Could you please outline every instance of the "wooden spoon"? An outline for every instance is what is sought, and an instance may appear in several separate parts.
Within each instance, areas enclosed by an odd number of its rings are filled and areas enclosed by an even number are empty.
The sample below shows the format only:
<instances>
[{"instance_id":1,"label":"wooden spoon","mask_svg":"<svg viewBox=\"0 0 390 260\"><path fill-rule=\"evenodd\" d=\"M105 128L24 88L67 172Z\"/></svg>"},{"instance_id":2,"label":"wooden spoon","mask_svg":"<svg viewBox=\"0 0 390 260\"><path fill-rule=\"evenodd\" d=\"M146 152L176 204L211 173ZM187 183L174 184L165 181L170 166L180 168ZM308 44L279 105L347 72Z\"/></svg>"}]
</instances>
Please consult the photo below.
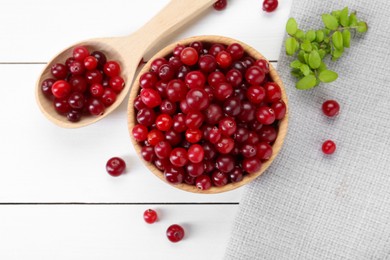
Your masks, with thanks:
<instances>
[{"instance_id":1,"label":"wooden spoon","mask_svg":"<svg viewBox=\"0 0 390 260\"><path fill-rule=\"evenodd\" d=\"M169 184L165 179L162 172L151 163L144 161L141 155L141 145L132 137L132 129L136 123L136 112L134 108L134 100L140 92L139 77L150 69L151 62L156 58L163 57L170 55L177 44L185 45L189 45L191 42L198 41L210 43L220 43L225 45L229 45L233 43L237 43L241 44L248 55L256 59L265 59L258 51L246 44L237 40L220 36L196 36L179 41L164 48L153 56L146 65L142 69L134 83L131 90L128 105L128 125L132 143L138 155L152 173L165 182ZM242 181L234 183L230 183L222 187L212 187L207 190L198 190L195 186L186 184L184 183L172 186L183 190L196 193L211 194L224 192L232 190L242 186L250 182L262 174L271 164L279 152L286 136L288 123L288 105L286 93L282 82L278 74L271 63L270 66L270 75L273 81L277 83L281 87L282 93L282 99L285 103L287 107L286 116L279 122L277 138L272 146L273 150L273 153L271 158L263 163L261 168L258 172L246 175Z\"/></svg>"},{"instance_id":2,"label":"wooden spoon","mask_svg":"<svg viewBox=\"0 0 390 260\"><path fill-rule=\"evenodd\" d=\"M37 82L35 92L37 102L44 115L51 121L59 126L67 128L76 128L88 125L102 119L113 111L119 106L126 96L130 88L138 66L144 54L160 41L164 38L170 35L183 25L194 18L205 10L215 2L215 0L171 0L169 4L139 30L129 36L92 39L77 43L65 49L51 60L44 69ZM124 78L126 83L124 88L117 98L116 102L105 110L105 113L101 116L83 116L81 121L74 123L68 121L66 117L57 113L54 109L52 101L45 97L41 90L41 84L44 79L52 77L50 73L50 69L52 65L59 62L64 63L66 59L72 55L72 49L82 44L91 50L102 50L107 56L109 60L115 60L120 62L122 70L121 74Z\"/></svg>"}]
</instances>

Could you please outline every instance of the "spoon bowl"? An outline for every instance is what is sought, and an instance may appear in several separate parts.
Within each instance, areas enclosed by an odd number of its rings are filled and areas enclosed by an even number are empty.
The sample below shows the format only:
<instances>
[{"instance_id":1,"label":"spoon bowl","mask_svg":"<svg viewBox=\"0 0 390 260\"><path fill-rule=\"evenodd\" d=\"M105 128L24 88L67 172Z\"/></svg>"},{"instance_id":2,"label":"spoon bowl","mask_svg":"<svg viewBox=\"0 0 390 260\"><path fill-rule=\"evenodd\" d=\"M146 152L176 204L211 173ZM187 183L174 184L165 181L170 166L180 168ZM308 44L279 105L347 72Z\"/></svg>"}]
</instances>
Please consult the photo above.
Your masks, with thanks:
<instances>
[{"instance_id":1,"label":"spoon bowl","mask_svg":"<svg viewBox=\"0 0 390 260\"><path fill-rule=\"evenodd\" d=\"M238 188L252 181L265 172L268 167L270 166L282 147L287 132L288 120L288 102L285 90L282 82L275 68L269 62L270 71L270 75L273 81L279 85L282 91L282 100L285 102L287 109L285 117L279 121L278 130L278 136L272 145L273 153L270 159L262 163L261 169L257 172L246 175L240 182L230 183L221 187L214 187L214 186L207 190L201 190L192 185L184 183L173 185L166 181L161 171L154 165L144 160L141 155L141 145L136 141L132 135L132 130L136 123L136 112L134 108L134 101L140 91L139 79L142 74L150 70L151 63L154 59L164 57L172 53L174 49L178 44L186 46L195 41L210 43L220 43L224 45L229 45L233 43L239 43L244 49L249 56L255 59L266 59L265 57L252 47L238 40L221 36L194 36L196 37L187 38L167 46L154 55L143 68L136 79L131 90L128 103L128 126L131 140L137 154L151 172L163 181L179 189L186 191L195 193L210 194L225 192Z\"/></svg>"},{"instance_id":2,"label":"spoon bowl","mask_svg":"<svg viewBox=\"0 0 390 260\"><path fill-rule=\"evenodd\" d=\"M102 119L108 115L118 107L125 98L130 89L134 77L139 64L145 54L163 39L169 36L185 24L193 19L213 4L216 0L171 0L166 7L141 28L131 35L122 37L100 38L83 41L75 44L67 48L55 56L45 67L36 83L35 92L36 100L41 111L50 121L61 127L68 128L76 128L86 126ZM124 88L118 96L116 101L111 106L107 107L103 115L99 116L83 116L79 122L69 122L66 117L57 113L54 108L51 100L45 97L41 90L41 85L44 80L51 77L50 67L56 63L64 63L67 58L72 56L72 49L77 46L84 46L93 51L98 50L104 52L109 60L113 60L118 61L121 66L121 76L125 79L125 84Z\"/></svg>"}]
</instances>

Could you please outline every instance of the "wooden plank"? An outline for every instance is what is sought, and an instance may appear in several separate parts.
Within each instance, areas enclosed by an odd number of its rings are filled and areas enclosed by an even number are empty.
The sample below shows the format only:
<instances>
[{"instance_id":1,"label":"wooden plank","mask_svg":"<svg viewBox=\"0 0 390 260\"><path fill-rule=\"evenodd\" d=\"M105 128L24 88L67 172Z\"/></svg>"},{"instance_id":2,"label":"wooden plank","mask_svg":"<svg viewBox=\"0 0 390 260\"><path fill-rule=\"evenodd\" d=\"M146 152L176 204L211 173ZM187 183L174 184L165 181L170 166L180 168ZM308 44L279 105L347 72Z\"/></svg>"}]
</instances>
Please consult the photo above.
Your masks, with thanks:
<instances>
[{"instance_id":1,"label":"wooden plank","mask_svg":"<svg viewBox=\"0 0 390 260\"><path fill-rule=\"evenodd\" d=\"M73 0L61 1L37 0L33 1L21 0L2 0L0 11L0 62L43 62L47 61L58 52L64 48L76 42L95 37L114 36L126 35L138 29L166 4L168 0L122 1L123 0L97 1L92 2ZM161 42L157 48L161 48L168 43L188 36L214 34L236 38L253 46L269 59L274 60L278 58L281 43L284 33L284 26L289 14L292 0L280 1L277 11L273 13L266 13L261 10L261 2L257 0L243 0L239 1L230 1L227 9L221 12L217 12L211 8L195 22L184 28L173 37Z\"/></svg>"},{"instance_id":2,"label":"wooden plank","mask_svg":"<svg viewBox=\"0 0 390 260\"><path fill-rule=\"evenodd\" d=\"M229 236L231 224L238 208L237 206L180 206L176 205L168 206L154 206L159 213L161 220L151 225L144 223L142 215L149 206L0 206L1 219L0 224L0 259L14 260L25 259L55 260L82 259L118 259L135 259L139 260L162 259L222 259ZM174 244L168 241L165 235L166 228L173 223L181 224L185 228L186 236L181 242Z\"/></svg>"}]
</instances>

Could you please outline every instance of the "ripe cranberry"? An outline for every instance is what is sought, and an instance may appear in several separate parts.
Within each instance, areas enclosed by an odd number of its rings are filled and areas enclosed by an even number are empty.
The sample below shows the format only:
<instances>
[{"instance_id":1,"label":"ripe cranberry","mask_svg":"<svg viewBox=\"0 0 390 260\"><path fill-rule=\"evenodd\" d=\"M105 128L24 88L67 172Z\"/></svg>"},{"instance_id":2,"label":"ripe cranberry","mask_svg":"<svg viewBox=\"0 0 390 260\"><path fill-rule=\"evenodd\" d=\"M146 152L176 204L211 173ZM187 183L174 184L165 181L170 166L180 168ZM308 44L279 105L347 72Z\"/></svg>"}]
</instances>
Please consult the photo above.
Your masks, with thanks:
<instances>
[{"instance_id":1,"label":"ripe cranberry","mask_svg":"<svg viewBox=\"0 0 390 260\"><path fill-rule=\"evenodd\" d=\"M60 114L64 114L68 113L71 109L67 100L68 99L59 99L55 98L53 102L54 107L56 111Z\"/></svg>"},{"instance_id":2,"label":"ripe cranberry","mask_svg":"<svg viewBox=\"0 0 390 260\"><path fill-rule=\"evenodd\" d=\"M118 157L113 157L108 160L106 164L106 171L112 176L116 176L114 177L121 175L124 171L126 167L126 164L124 160Z\"/></svg>"},{"instance_id":3,"label":"ripe cranberry","mask_svg":"<svg viewBox=\"0 0 390 260\"><path fill-rule=\"evenodd\" d=\"M216 63L215 57L209 54L207 54L200 57L198 63L200 70L206 73L210 73L216 70L217 66L217 61Z\"/></svg>"},{"instance_id":4,"label":"ripe cranberry","mask_svg":"<svg viewBox=\"0 0 390 260\"><path fill-rule=\"evenodd\" d=\"M329 155L334 153L336 149L336 144L331 140L327 140L323 143L322 148L323 153Z\"/></svg>"},{"instance_id":5,"label":"ripe cranberry","mask_svg":"<svg viewBox=\"0 0 390 260\"><path fill-rule=\"evenodd\" d=\"M160 108L161 112L172 116L173 115L176 113L177 106L176 103L174 103L168 100L163 100L160 105Z\"/></svg>"},{"instance_id":6,"label":"ripe cranberry","mask_svg":"<svg viewBox=\"0 0 390 260\"><path fill-rule=\"evenodd\" d=\"M236 122L235 121L232 117L224 117L219 123L219 128L221 131L223 135L228 136L232 135L235 133L237 126Z\"/></svg>"},{"instance_id":7,"label":"ripe cranberry","mask_svg":"<svg viewBox=\"0 0 390 260\"><path fill-rule=\"evenodd\" d=\"M114 90L117 93L121 92L123 90L125 83L124 79L120 76L116 76L109 79L109 85L113 91Z\"/></svg>"},{"instance_id":8,"label":"ripe cranberry","mask_svg":"<svg viewBox=\"0 0 390 260\"><path fill-rule=\"evenodd\" d=\"M271 108L274 110L276 120L280 120L284 118L286 113L286 108L287 110L285 103L281 100L278 101L272 104Z\"/></svg>"},{"instance_id":9,"label":"ripe cranberry","mask_svg":"<svg viewBox=\"0 0 390 260\"><path fill-rule=\"evenodd\" d=\"M165 64L168 64L168 61L164 58L158 58L154 60L153 60L151 64L150 71L156 73L158 73L161 66Z\"/></svg>"},{"instance_id":10,"label":"ripe cranberry","mask_svg":"<svg viewBox=\"0 0 390 260\"><path fill-rule=\"evenodd\" d=\"M241 168L237 166L236 166L233 171L232 170L229 174L229 178L232 183L239 182L243 179L243 172Z\"/></svg>"},{"instance_id":11,"label":"ripe cranberry","mask_svg":"<svg viewBox=\"0 0 390 260\"><path fill-rule=\"evenodd\" d=\"M255 118L256 107L250 102L248 101L244 101L242 102L241 103L241 111L239 115L238 116L239 121L245 123L247 123L253 121Z\"/></svg>"},{"instance_id":12,"label":"ripe cranberry","mask_svg":"<svg viewBox=\"0 0 390 260\"><path fill-rule=\"evenodd\" d=\"M247 143L250 144L255 144L259 142L260 141L260 137L259 136L256 132L252 131L250 131L248 135L248 138Z\"/></svg>"},{"instance_id":13,"label":"ripe cranberry","mask_svg":"<svg viewBox=\"0 0 390 260\"><path fill-rule=\"evenodd\" d=\"M184 65L180 67L177 71L176 75L177 79L182 80L184 80L186 75L190 72L190 68L188 66Z\"/></svg>"},{"instance_id":14,"label":"ripe cranberry","mask_svg":"<svg viewBox=\"0 0 390 260\"><path fill-rule=\"evenodd\" d=\"M264 72L264 73L268 74L270 71L269 63L264 59L258 59L260 60L256 60L254 64L256 66L260 67Z\"/></svg>"},{"instance_id":15,"label":"ripe cranberry","mask_svg":"<svg viewBox=\"0 0 390 260\"><path fill-rule=\"evenodd\" d=\"M276 102L280 100L282 96L281 90L279 85L277 83L273 82L267 82L264 87L266 94L266 100L269 102Z\"/></svg>"},{"instance_id":16,"label":"ripe cranberry","mask_svg":"<svg viewBox=\"0 0 390 260\"><path fill-rule=\"evenodd\" d=\"M104 87L100 84L92 84L89 89L89 91L93 97L97 97L97 98L101 97L104 93Z\"/></svg>"},{"instance_id":17,"label":"ripe cranberry","mask_svg":"<svg viewBox=\"0 0 390 260\"><path fill-rule=\"evenodd\" d=\"M219 187L225 186L228 182L228 177L226 173L222 172L217 170L212 173L211 178L214 186Z\"/></svg>"},{"instance_id":18,"label":"ripe cranberry","mask_svg":"<svg viewBox=\"0 0 390 260\"><path fill-rule=\"evenodd\" d=\"M218 11L220 11L226 8L227 4L227 0L218 0L213 4L213 8Z\"/></svg>"},{"instance_id":19,"label":"ripe cranberry","mask_svg":"<svg viewBox=\"0 0 390 260\"><path fill-rule=\"evenodd\" d=\"M204 115L199 112L189 112L186 116L185 123L187 127L191 129L195 129L200 128L204 120Z\"/></svg>"},{"instance_id":20,"label":"ripe cranberry","mask_svg":"<svg viewBox=\"0 0 390 260\"><path fill-rule=\"evenodd\" d=\"M148 134L148 130L146 126L139 124L138 124L134 126L132 130L132 134L135 140L139 142L145 141L147 138Z\"/></svg>"},{"instance_id":21,"label":"ripe cranberry","mask_svg":"<svg viewBox=\"0 0 390 260\"><path fill-rule=\"evenodd\" d=\"M169 115L165 114L160 114L157 118L155 123L156 123L157 130L158 129L162 131L167 131L172 127L173 123L173 119Z\"/></svg>"},{"instance_id":22,"label":"ripe cranberry","mask_svg":"<svg viewBox=\"0 0 390 260\"><path fill-rule=\"evenodd\" d=\"M169 64L173 69L175 72L178 71L181 66L183 66L183 64L180 60L180 58L173 56L169 59Z\"/></svg>"},{"instance_id":23,"label":"ripe cranberry","mask_svg":"<svg viewBox=\"0 0 390 260\"><path fill-rule=\"evenodd\" d=\"M205 122L211 125L214 125L218 123L223 116L222 108L218 105L214 104L210 104L210 105L204 112L205 118Z\"/></svg>"},{"instance_id":24,"label":"ripe cranberry","mask_svg":"<svg viewBox=\"0 0 390 260\"><path fill-rule=\"evenodd\" d=\"M195 65L198 61L198 53L194 48L190 47L187 47L183 49L180 54L180 59L183 64L190 66Z\"/></svg>"},{"instance_id":25,"label":"ripe cranberry","mask_svg":"<svg viewBox=\"0 0 390 260\"><path fill-rule=\"evenodd\" d=\"M206 79L203 73L199 71L190 71L185 77L185 82L187 86L191 89L198 88L203 88L206 81Z\"/></svg>"},{"instance_id":26,"label":"ripe cranberry","mask_svg":"<svg viewBox=\"0 0 390 260\"><path fill-rule=\"evenodd\" d=\"M229 97L232 96L233 92L233 88L231 84L226 82L218 84L216 87L215 87L213 92L214 98L218 100L223 101Z\"/></svg>"},{"instance_id":27,"label":"ripe cranberry","mask_svg":"<svg viewBox=\"0 0 390 260\"><path fill-rule=\"evenodd\" d=\"M228 154L222 154L218 156L216 160L216 168L220 171L226 173L227 173L233 170L235 165L235 161L233 156Z\"/></svg>"},{"instance_id":28,"label":"ripe cranberry","mask_svg":"<svg viewBox=\"0 0 390 260\"><path fill-rule=\"evenodd\" d=\"M229 45L227 49L228 52L230 53L233 60L238 60L242 58L244 54L244 49L241 45L237 43L232 43L234 44Z\"/></svg>"},{"instance_id":29,"label":"ripe cranberry","mask_svg":"<svg viewBox=\"0 0 390 260\"><path fill-rule=\"evenodd\" d=\"M208 77L208 83L210 86L215 88L216 87L221 83L227 82L225 75L222 72L216 71L211 73L210 74Z\"/></svg>"},{"instance_id":30,"label":"ripe cranberry","mask_svg":"<svg viewBox=\"0 0 390 260\"><path fill-rule=\"evenodd\" d=\"M188 161L188 156L187 151L183 148L177 147L179 148L174 148L171 152L170 157L170 161L174 166L179 167L183 167Z\"/></svg>"},{"instance_id":31,"label":"ripe cranberry","mask_svg":"<svg viewBox=\"0 0 390 260\"><path fill-rule=\"evenodd\" d=\"M187 126L185 124L185 118L186 118L184 114L180 113L179 113L175 115L173 119L173 130L179 133L183 132L187 130Z\"/></svg>"},{"instance_id":32,"label":"ripe cranberry","mask_svg":"<svg viewBox=\"0 0 390 260\"><path fill-rule=\"evenodd\" d=\"M256 144L256 155L259 159L263 160L267 160L271 158L272 154L273 151L271 146L267 143L265 142L261 142Z\"/></svg>"},{"instance_id":33,"label":"ripe cranberry","mask_svg":"<svg viewBox=\"0 0 390 260\"><path fill-rule=\"evenodd\" d=\"M72 87L72 91L83 93L86 91L88 84L86 79L82 76L76 76L74 75L69 78L68 82L71 86Z\"/></svg>"},{"instance_id":34,"label":"ripe cranberry","mask_svg":"<svg viewBox=\"0 0 390 260\"><path fill-rule=\"evenodd\" d=\"M148 209L144 212L143 217L145 222L149 224L152 224L157 221L158 216L156 211L152 209Z\"/></svg>"},{"instance_id":35,"label":"ripe cranberry","mask_svg":"<svg viewBox=\"0 0 390 260\"><path fill-rule=\"evenodd\" d=\"M201 175L197 177L195 181L196 187L201 190L207 190L211 188L211 180L209 176L205 175Z\"/></svg>"},{"instance_id":36,"label":"ripe cranberry","mask_svg":"<svg viewBox=\"0 0 390 260\"><path fill-rule=\"evenodd\" d=\"M114 77L119 75L121 71L121 68L119 64L115 61L108 61L104 66L103 70L106 75L110 77Z\"/></svg>"},{"instance_id":37,"label":"ripe cranberry","mask_svg":"<svg viewBox=\"0 0 390 260\"><path fill-rule=\"evenodd\" d=\"M232 62L232 57L229 52L225 51L221 51L216 55L216 59L218 66L224 69L225 69L231 66Z\"/></svg>"},{"instance_id":38,"label":"ripe cranberry","mask_svg":"<svg viewBox=\"0 0 390 260\"><path fill-rule=\"evenodd\" d=\"M141 149L141 155L145 161L150 162L154 161L154 160L156 156L154 150L154 148L150 146L143 146Z\"/></svg>"},{"instance_id":39,"label":"ripe cranberry","mask_svg":"<svg viewBox=\"0 0 390 260\"><path fill-rule=\"evenodd\" d=\"M204 142L202 146L204 151L204 160L209 161L215 159L215 158L217 155L217 151L214 145L208 142Z\"/></svg>"},{"instance_id":40,"label":"ripe cranberry","mask_svg":"<svg viewBox=\"0 0 390 260\"><path fill-rule=\"evenodd\" d=\"M219 141L220 142L217 142L215 146L219 153L220 152L222 154L227 154L231 152L233 150L234 146L234 140L231 138L223 136Z\"/></svg>"},{"instance_id":41,"label":"ripe cranberry","mask_svg":"<svg viewBox=\"0 0 390 260\"><path fill-rule=\"evenodd\" d=\"M72 110L68 112L66 116L68 120L68 121L73 122L77 122L81 120L82 114L79 110Z\"/></svg>"},{"instance_id":42,"label":"ripe cranberry","mask_svg":"<svg viewBox=\"0 0 390 260\"><path fill-rule=\"evenodd\" d=\"M204 164L200 162L201 163L195 163L189 162L186 166L186 171L188 175L194 178L195 178L203 174L204 172ZM194 181L195 183L195 180Z\"/></svg>"},{"instance_id":43,"label":"ripe cranberry","mask_svg":"<svg viewBox=\"0 0 390 260\"><path fill-rule=\"evenodd\" d=\"M267 12L273 12L278 6L278 0L264 0L263 5L263 10Z\"/></svg>"},{"instance_id":44,"label":"ripe cranberry","mask_svg":"<svg viewBox=\"0 0 390 260\"><path fill-rule=\"evenodd\" d=\"M162 159L169 158L170 154L172 150L172 148L168 141L161 141L154 146L154 151L156 155L159 159Z\"/></svg>"},{"instance_id":45,"label":"ripe cranberry","mask_svg":"<svg viewBox=\"0 0 390 260\"><path fill-rule=\"evenodd\" d=\"M110 88L106 88L101 98L102 103L107 107L112 105L116 100L117 98L117 94L111 89Z\"/></svg>"},{"instance_id":46,"label":"ripe cranberry","mask_svg":"<svg viewBox=\"0 0 390 260\"><path fill-rule=\"evenodd\" d=\"M183 168L173 167L168 167L164 172L164 176L167 182L168 182L175 185L178 184L182 183L184 179L184 172Z\"/></svg>"},{"instance_id":47,"label":"ripe cranberry","mask_svg":"<svg viewBox=\"0 0 390 260\"><path fill-rule=\"evenodd\" d=\"M216 43L212 45L209 50L209 54L210 54L215 57L216 57L218 53L224 50L225 50L225 48L222 44Z\"/></svg>"},{"instance_id":48,"label":"ripe cranberry","mask_svg":"<svg viewBox=\"0 0 390 260\"><path fill-rule=\"evenodd\" d=\"M55 79L49 78L42 81L41 85L41 89L43 93L46 97L50 97L49 98L53 96L51 88L55 81Z\"/></svg>"},{"instance_id":49,"label":"ripe cranberry","mask_svg":"<svg viewBox=\"0 0 390 260\"><path fill-rule=\"evenodd\" d=\"M185 133L185 137L188 142L192 143L196 143L200 141L202 137L202 131L198 129L187 129Z\"/></svg>"},{"instance_id":50,"label":"ripe cranberry","mask_svg":"<svg viewBox=\"0 0 390 260\"><path fill-rule=\"evenodd\" d=\"M255 145L253 144L244 144L241 148L241 152L244 157L249 158L254 157L257 153L257 149Z\"/></svg>"},{"instance_id":51,"label":"ripe cranberry","mask_svg":"<svg viewBox=\"0 0 390 260\"><path fill-rule=\"evenodd\" d=\"M205 139L206 139L211 142L210 143L214 144L218 142L221 138L222 137L222 133L220 129L216 127L213 127L210 131L209 130L207 134L208 135L204 134Z\"/></svg>"},{"instance_id":52,"label":"ripe cranberry","mask_svg":"<svg viewBox=\"0 0 390 260\"><path fill-rule=\"evenodd\" d=\"M234 140L238 143L243 143L247 141L249 137L249 132L246 128L242 127L238 127L234 135Z\"/></svg>"},{"instance_id":53,"label":"ripe cranberry","mask_svg":"<svg viewBox=\"0 0 390 260\"><path fill-rule=\"evenodd\" d=\"M137 111L141 110L141 109L146 107L147 106L143 103L140 95L138 95L134 100L134 107Z\"/></svg>"},{"instance_id":54,"label":"ripe cranberry","mask_svg":"<svg viewBox=\"0 0 390 260\"><path fill-rule=\"evenodd\" d=\"M159 170L164 171L170 167L172 167L172 166L168 158L164 159L163 159L158 158L153 161L154 164Z\"/></svg>"},{"instance_id":55,"label":"ripe cranberry","mask_svg":"<svg viewBox=\"0 0 390 260\"><path fill-rule=\"evenodd\" d=\"M248 68L246 72L245 77L249 84L254 85L259 85L263 82L265 78L265 74L263 70L260 67L256 66L252 66Z\"/></svg>"},{"instance_id":56,"label":"ripe cranberry","mask_svg":"<svg viewBox=\"0 0 390 260\"><path fill-rule=\"evenodd\" d=\"M251 158L244 158L243 163L242 161L242 166L243 170L244 170L249 173L254 173L260 170L262 164L261 163L260 159L256 158L258 157L253 157Z\"/></svg>"},{"instance_id":57,"label":"ripe cranberry","mask_svg":"<svg viewBox=\"0 0 390 260\"><path fill-rule=\"evenodd\" d=\"M339 114L340 106L337 101L333 100L328 100L324 102L322 106L322 110L325 115L329 117L333 117L338 115Z\"/></svg>"},{"instance_id":58,"label":"ripe cranberry","mask_svg":"<svg viewBox=\"0 0 390 260\"><path fill-rule=\"evenodd\" d=\"M165 137L163 133L155 128L148 133L147 140L150 145L153 146L157 145L159 142L164 141Z\"/></svg>"},{"instance_id":59,"label":"ripe cranberry","mask_svg":"<svg viewBox=\"0 0 390 260\"><path fill-rule=\"evenodd\" d=\"M235 87L239 86L242 82L243 79L242 74L239 70L235 69L230 69L226 74L226 78L227 82L228 82L234 87Z\"/></svg>"},{"instance_id":60,"label":"ripe cranberry","mask_svg":"<svg viewBox=\"0 0 390 260\"><path fill-rule=\"evenodd\" d=\"M167 141L172 145L170 146L177 146L182 140L182 136L178 133L171 129L166 132L165 133L165 137Z\"/></svg>"},{"instance_id":61,"label":"ripe cranberry","mask_svg":"<svg viewBox=\"0 0 390 260\"><path fill-rule=\"evenodd\" d=\"M140 87L144 89L149 88L154 88L158 80L158 78L156 74L152 72L147 72L143 74L142 74L139 80L140 86Z\"/></svg>"},{"instance_id":62,"label":"ripe cranberry","mask_svg":"<svg viewBox=\"0 0 390 260\"><path fill-rule=\"evenodd\" d=\"M268 125L272 124L275 120L276 119L274 110L271 108L266 106L262 106L258 108L256 112L256 118L258 122L264 125Z\"/></svg>"},{"instance_id":63,"label":"ripe cranberry","mask_svg":"<svg viewBox=\"0 0 390 260\"><path fill-rule=\"evenodd\" d=\"M94 69L96 70L87 71L85 74L85 77L88 83L91 84L97 83L100 84L102 83L103 77L102 73L98 70Z\"/></svg>"},{"instance_id":64,"label":"ripe cranberry","mask_svg":"<svg viewBox=\"0 0 390 260\"><path fill-rule=\"evenodd\" d=\"M190 47L194 48L199 54L203 48L203 43L199 41L194 41L196 42L192 42L190 45Z\"/></svg>"},{"instance_id":65,"label":"ripe cranberry","mask_svg":"<svg viewBox=\"0 0 390 260\"><path fill-rule=\"evenodd\" d=\"M261 141L264 141L270 143L274 142L276 139L277 135L276 131L274 127L268 125L264 125L259 132L259 137Z\"/></svg>"},{"instance_id":66,"label":"ripe cranberry","mask_svg":"<svg viewBox=\"0 0 390 260\"><path fill-rule=\"evenodd\" d=\"M236 69L241 72L242 75L246 75L245 74L247 68L244 65L242 61L234 61L232 64L232 68L235 69Z\"/></svg>"},{"instance_id":67,"label":"ripe cranberry","mask_svg":"<svg viewBox=\"0 0 390 260\"><path fill-rule=\"evenodd\" d=\"M196 111L200 111L205 109L210 105L210 101L208 95L208 94L204 89L198 88L194 88L189 90L186 96L186 101L190 109Z\"/></svg>"},{"instance_id":68,"label":"ripe cranberry","mask_svg":"<svg viewBox=\"0 0 390 260\"><path fill-rule=\"evenodd\" d=\"M163 82L167 82L171 80L175 75L175 69L169 64L165 64L159 67L158 74L160 78Z\"/></svg>"},{"instance_id":69,"label":"ripe cranberry","mask_svg":"<svg viewBox=\"0 0 390 260\"><path fill-rule=\"evenodd\" d=\"M174 49L173 51L173 55L176 57L180 57L180 55L182 51L185 47L182 45L178 44Z\"/></svg>"},{"instance_id":70,"label":"ripe cranberry","mask_svg":"<svg viewBox=\"0 0 390 260\"><path fill-rule=\"evenodd\" d=\"M154 123L156 116L154 110L150 108L146 107L139 110L136 116L137 122L145 126L150 126Z\"/></svg>"},{"instance_id":71,"label":"ripe cranberry","mask_svg":"<svg viewBox=\"0 0 390 260\"><path fill-rule=\"evenodd\" d=\"M160 105L162 101L160 96L158 92L156 90L148 88L144 89L142 89L141 93L140 93L142 101L146 106L152 108L156 107Z\"/></svg>"},{"instance_id":72,"label":"ripe cranberry","mask_svg":"<svg viewBox=\"0 0 390 260\"><path fill-rule=\"evenodd\" d=\"M78 46L73 49L73 58L77 61L83 62L85 58L89 56L90 55L88 49L84 46Z\"/></svg>"},{"instance_id":73,"label":"ripe cranberry","mask_svg":"<svg viewBox=\"0 0 390 260\"><path fill-rule=\"evenodd\" d=\"M57 63L53 65L52 64L51 70L51 74L52 74L54 78L59 79L65 79L67 77L68 73L68 67L61 63Z\"/></svg>"},{"instance_id":74,"label":"ripe cranberry","mask_svg":"<svg viewBox=\"0 0 390 260\"><path fill-rule=\"evenodd\" d=\"M84 61L84 67L88 70L92 70L96 68L98 64L98 60L94 57L92 56L88 56L84 59L83 63Z\"/></svg>"},{"instance_id":75,"label":"ripe cranberry","mask_svg":"<svg viewBox=\"0 0 390 260\"><path fill-rule=\"evenodd\" d=\"M67 81L63 80L58 80L52 85L51 89L53 96L57 98L62 99L68 97L71 92L71 88L70 84Z\"/></svg>"},{"instance_id":76,"label":"ripe cranberry","mask_svg":"<svg viewBox=\"0 0 390 260\"><path fill-rule=\"evenodd\" d=\"M65 64L68 69L69 69L70 65L76 60L72 57L70 57L66 59Z\"/></svg>"},{"instance_id":77,"label":"ripe cranberry","mask_svg":"<svg viewBox=\"0 0 390 260\"><path fill-rule=\"evenodd\" d=\"M105 54L99 51L95 51L91 53L91 56L95 57L98 62L98 68L103 68L104 64L107 62L107 58L106 58Z\"/></svg>"},{"instance_id":78,"label":"ripe cranberry","mask_svg":"<svg viewBox=\"0 0 390 260\"><path fill-rule=\"evenodd\" d=\"M85 99L84 95L78 92L74 92L69 96L68 100L68 104L69 102L70 107L77 110L78 109L82 109L84 107Z\"/></svg>"},{"instance_id":79,"label":"ripe cranberry","mask_svg":"<svg viewBox=\"0 0 390 260\"><path fill-rule=\"evenodd\" d=\"M185 232L183 228L179 225L176 224L169 226L166 232L167 237L170 241L174 243L178 242L182 240L185 234Z\"/></svg>"},{"instance_id":80,"label":"ripe cranberry","mask_svg":"<svg viewBox=\"0 0 390 260\"><path fill-rule=\"evenodd\" d=\"M173 102L177 102L182 100L185 99L188 89L183 81L178 79L174 79L169 82L167 87L166 92L168 100L169 100Z\"/></svg>"},{"instance_id":81,"label":"ripe cranberry","mask_svg":"<svg viewBox=\"0 0 390 260\"><path fill-rule=\"evenodd\" d=\"M202 146L198 144L192 144L188 150L188 160L193 163L199 163L203 161L204 155L204 151Z\"/></svg>"}]
</instances>

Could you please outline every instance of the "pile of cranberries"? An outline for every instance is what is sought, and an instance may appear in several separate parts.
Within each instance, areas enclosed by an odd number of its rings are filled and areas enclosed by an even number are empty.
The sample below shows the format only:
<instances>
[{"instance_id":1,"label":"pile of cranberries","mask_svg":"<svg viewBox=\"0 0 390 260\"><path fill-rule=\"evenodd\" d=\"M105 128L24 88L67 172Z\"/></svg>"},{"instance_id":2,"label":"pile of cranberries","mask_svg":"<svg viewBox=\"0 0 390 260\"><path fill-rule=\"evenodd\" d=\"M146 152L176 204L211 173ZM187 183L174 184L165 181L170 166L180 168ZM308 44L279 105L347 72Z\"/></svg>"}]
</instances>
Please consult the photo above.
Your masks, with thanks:
<instances>
[{"instance_id":1,"label":"pile of cranberries","mask_svg":"<svg viewBox=\"0 0 390 260\"><path fill-rule=\"evenodd\" d=\"M95 51L91 53L85 46L78 46L73 49L73 56L68 58L64 63L56 63L51 68L51 73L52 77L44 80L41 85L41 90L46 97L53 101L54 109L60 114L66 116L70 122L79 122L83 114L89 114L95 116L99 116L103 114L106 108L114 103L118 95L124 87L124 79L120 76L121 68L118 62L114 61L107 61L105 54L100 51Z\"/></svg>"},{"instance_id":2,"label":"pile of cranberries","mask_svg":"<svg viewBox=\"0 0 390 260\"><path fill-rule=\"evenodd\" d=\"M141 154L144 160L153 164L162 171L167 181L172 184L187 183L205 191L212 186L220 187L232 182L240 182L245 175L259 172L263 162L272 156L272 145L277 136L279 121L285 116L286 106L282 99L281 87L273 81L269 74L269 63L263 59L256 60L249 56L240 44L234 43L227 45L194 41L187 46L177 45L172 54L152 61L148 72L141 74L139 81L140 91L134 102L137 123L132 130L133 138L142 145Z\"/></svg>"},{"instance_id":3,"label":"pile of cranberries","mask_svg":"<svg viewBox=\"0 0 390 260\"><path fill-rule=\"evenodd\" d=\"M263 11L267 12L271 12L275 11L278 6L278 0L264 0L263 3ZM218 11L224 10L226 8L227 4L227 0L217 0L213 5L214 9Z\"/></svg>"}]
</instances>

